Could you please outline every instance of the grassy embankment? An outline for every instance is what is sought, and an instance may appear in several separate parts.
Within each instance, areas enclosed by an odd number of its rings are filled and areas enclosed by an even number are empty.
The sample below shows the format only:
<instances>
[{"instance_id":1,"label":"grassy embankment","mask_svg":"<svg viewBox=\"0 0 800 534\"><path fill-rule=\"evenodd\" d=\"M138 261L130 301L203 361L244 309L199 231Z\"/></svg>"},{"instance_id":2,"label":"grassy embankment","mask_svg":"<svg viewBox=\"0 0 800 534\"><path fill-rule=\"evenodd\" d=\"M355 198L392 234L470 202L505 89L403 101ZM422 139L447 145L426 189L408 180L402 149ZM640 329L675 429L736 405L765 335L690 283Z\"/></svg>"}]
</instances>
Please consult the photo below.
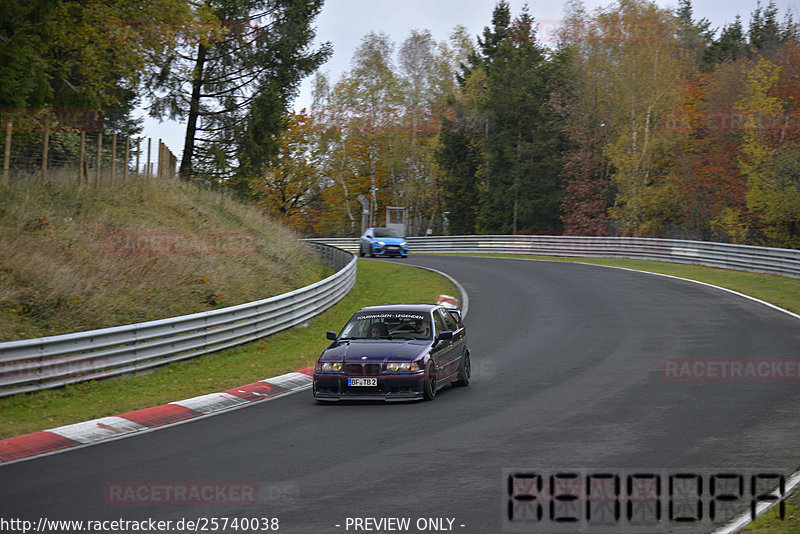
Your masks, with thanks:
<instances>
[{"instance_id":1,"label":"grassy embankment","mask_svg":"<svg viewBox=\"0 0 800 534\"><path fill-rule=\"evenodd\" d=\"M791 497L787 498L785 509L784 518L780 519L780 510L778 506L774 506L764 514L759 517L745 528L743 532L762 534L795 534L800 532L800 491L796 490Z\"/></svg>"},{"instance_id":2,"label":"grassy embankment","mask_svg":"<svg viewBox=\"0 0 800 534\"><path fill-rule=\"evenodd\" d=\"M292 232L262 216L256 207L244 205L224 195L182 183L138 180L112 187L80 188L73 185L54 184L45 187L21 183L0 191L0 342L146 321L229 306L275 295L315 282L330 273Z\"/></svg>"}]
</instances>

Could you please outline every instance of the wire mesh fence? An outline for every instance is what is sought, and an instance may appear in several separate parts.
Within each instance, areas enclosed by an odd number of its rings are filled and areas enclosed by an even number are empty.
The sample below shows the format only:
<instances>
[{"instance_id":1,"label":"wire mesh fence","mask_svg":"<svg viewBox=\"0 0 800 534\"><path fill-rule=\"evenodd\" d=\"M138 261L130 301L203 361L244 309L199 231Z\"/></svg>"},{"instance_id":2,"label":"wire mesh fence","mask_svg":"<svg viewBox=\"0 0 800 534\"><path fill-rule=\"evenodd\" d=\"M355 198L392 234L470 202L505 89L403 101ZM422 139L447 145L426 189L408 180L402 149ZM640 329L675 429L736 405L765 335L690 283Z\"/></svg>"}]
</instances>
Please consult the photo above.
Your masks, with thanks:
<instances>
[{"instance_id":1,"label":"wire mesh fence","mask_svg":"<svg viewBox=\"0 0 800 534\"><path fill-rule=\"evenodd\" d=\"M15 182L65 182L88 186L127 180L136 177L171 179L177 177L177 158L160 139L127 136L103 128L102 113L98 110L3 110L0 114L0 123L3 129L3 165L0 183L7 186Z\"/></svg>"}]
</instances>

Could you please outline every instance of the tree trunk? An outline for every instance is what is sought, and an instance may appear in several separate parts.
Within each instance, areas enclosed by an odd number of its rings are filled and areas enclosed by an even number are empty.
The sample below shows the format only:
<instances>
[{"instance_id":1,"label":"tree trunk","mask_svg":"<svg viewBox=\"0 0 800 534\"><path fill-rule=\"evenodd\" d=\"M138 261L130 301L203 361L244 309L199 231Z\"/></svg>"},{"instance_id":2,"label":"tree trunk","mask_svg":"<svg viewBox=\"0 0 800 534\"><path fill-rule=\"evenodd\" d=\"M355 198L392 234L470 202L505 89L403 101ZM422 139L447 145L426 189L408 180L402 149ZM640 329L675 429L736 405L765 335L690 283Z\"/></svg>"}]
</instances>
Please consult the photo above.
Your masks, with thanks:
<instances>
[{"instance_id":1,"label":"tree trunk","mask_svg":"<svg viewBox=\"0 0 800 534\"><path fill-rule=\"evenodd\" d=\"M198 51L192 83L192 94L190 104L185 141L180 170L180 175L185 179L190 179L193 173L192 162L196 131L200 105L200 96L202 87L203 71L206 55L206 47L201 44L198 47Z\"/></svg>"},{"instance_id":2,"label":"tree trunk","mask_svg":"<svg viewBox=\"0 0 800 534\"><path fill-rule=\"evenodd\" d=\"M350 233L354 233L355 226L354 217L350 208L349 201L349 190L345 181L344 175L346 164L346 141L342 141L342 157L339 175L340 183L342 185L344 196L344 202L346 210L346 213L350 222Z\"/></svg>"},{"instance_id":3,"label":"tree trunk","mask_svg":"<svg viewBox=\"0 0 800 534\"><path fill-rule=\"evenodd\" d=\"M514 193L513 211L512 230L512 235L517 235L518 213L518 202L519 198L520 178L521 140L521 126L518 122L518 131L516 148L516 152L513 187Z\"/></svg>"}]
</instances>

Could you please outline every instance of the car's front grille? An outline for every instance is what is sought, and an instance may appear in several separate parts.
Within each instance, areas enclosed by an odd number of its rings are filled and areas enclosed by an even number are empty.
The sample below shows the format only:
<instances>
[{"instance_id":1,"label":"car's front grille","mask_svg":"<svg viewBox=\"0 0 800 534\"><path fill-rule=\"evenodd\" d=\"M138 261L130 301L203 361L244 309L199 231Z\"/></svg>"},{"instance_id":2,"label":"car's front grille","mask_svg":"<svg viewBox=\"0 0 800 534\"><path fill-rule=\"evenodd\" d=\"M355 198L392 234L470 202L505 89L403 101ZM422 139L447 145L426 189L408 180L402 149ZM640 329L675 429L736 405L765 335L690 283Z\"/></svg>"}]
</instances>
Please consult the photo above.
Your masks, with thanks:
<instances>
[{"instance_id":1,"label":"car's front grille","mask_svg":"<svg viewBox=\"0 0 800 534\"><path fill-rule=\"evenodd\" d=\"M381 370L381 364L369 363L364 364L358 363L348 363L346 366L346 374L349 376L376 376L380 374Z\"/></svg>"}]
</instances>

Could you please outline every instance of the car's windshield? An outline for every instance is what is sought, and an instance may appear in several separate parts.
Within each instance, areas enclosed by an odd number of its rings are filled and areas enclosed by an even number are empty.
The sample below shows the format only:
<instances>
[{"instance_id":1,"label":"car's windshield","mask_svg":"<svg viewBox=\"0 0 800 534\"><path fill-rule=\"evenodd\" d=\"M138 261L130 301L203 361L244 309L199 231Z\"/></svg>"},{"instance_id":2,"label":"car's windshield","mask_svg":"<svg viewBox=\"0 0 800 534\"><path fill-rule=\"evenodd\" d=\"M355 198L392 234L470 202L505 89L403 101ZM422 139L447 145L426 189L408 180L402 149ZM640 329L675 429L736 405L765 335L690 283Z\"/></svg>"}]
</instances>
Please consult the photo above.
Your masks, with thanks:
<instances>
[{"instance_id":1,"label":"car's windshield","mask_svg":"<svg viewBox=\"0 0 800 534\"><path fill-rule=\"evenodd\" d=\"M374 237L378 237L401 238L402 237L399 232L393 229L383 228L375 228L374 231Z\"/></svg>"},{"instance_id":2,"label":"car's windshield","mask_svg":"<svg viewBox=\"0 0 800 534\"><path fill-rule=\"evenodd\" d=\"M416 312L362 312L354 315L345 326L339 338L341 339L431 339L431 328L428 314Z\"/></svg>"}]
</instances>

